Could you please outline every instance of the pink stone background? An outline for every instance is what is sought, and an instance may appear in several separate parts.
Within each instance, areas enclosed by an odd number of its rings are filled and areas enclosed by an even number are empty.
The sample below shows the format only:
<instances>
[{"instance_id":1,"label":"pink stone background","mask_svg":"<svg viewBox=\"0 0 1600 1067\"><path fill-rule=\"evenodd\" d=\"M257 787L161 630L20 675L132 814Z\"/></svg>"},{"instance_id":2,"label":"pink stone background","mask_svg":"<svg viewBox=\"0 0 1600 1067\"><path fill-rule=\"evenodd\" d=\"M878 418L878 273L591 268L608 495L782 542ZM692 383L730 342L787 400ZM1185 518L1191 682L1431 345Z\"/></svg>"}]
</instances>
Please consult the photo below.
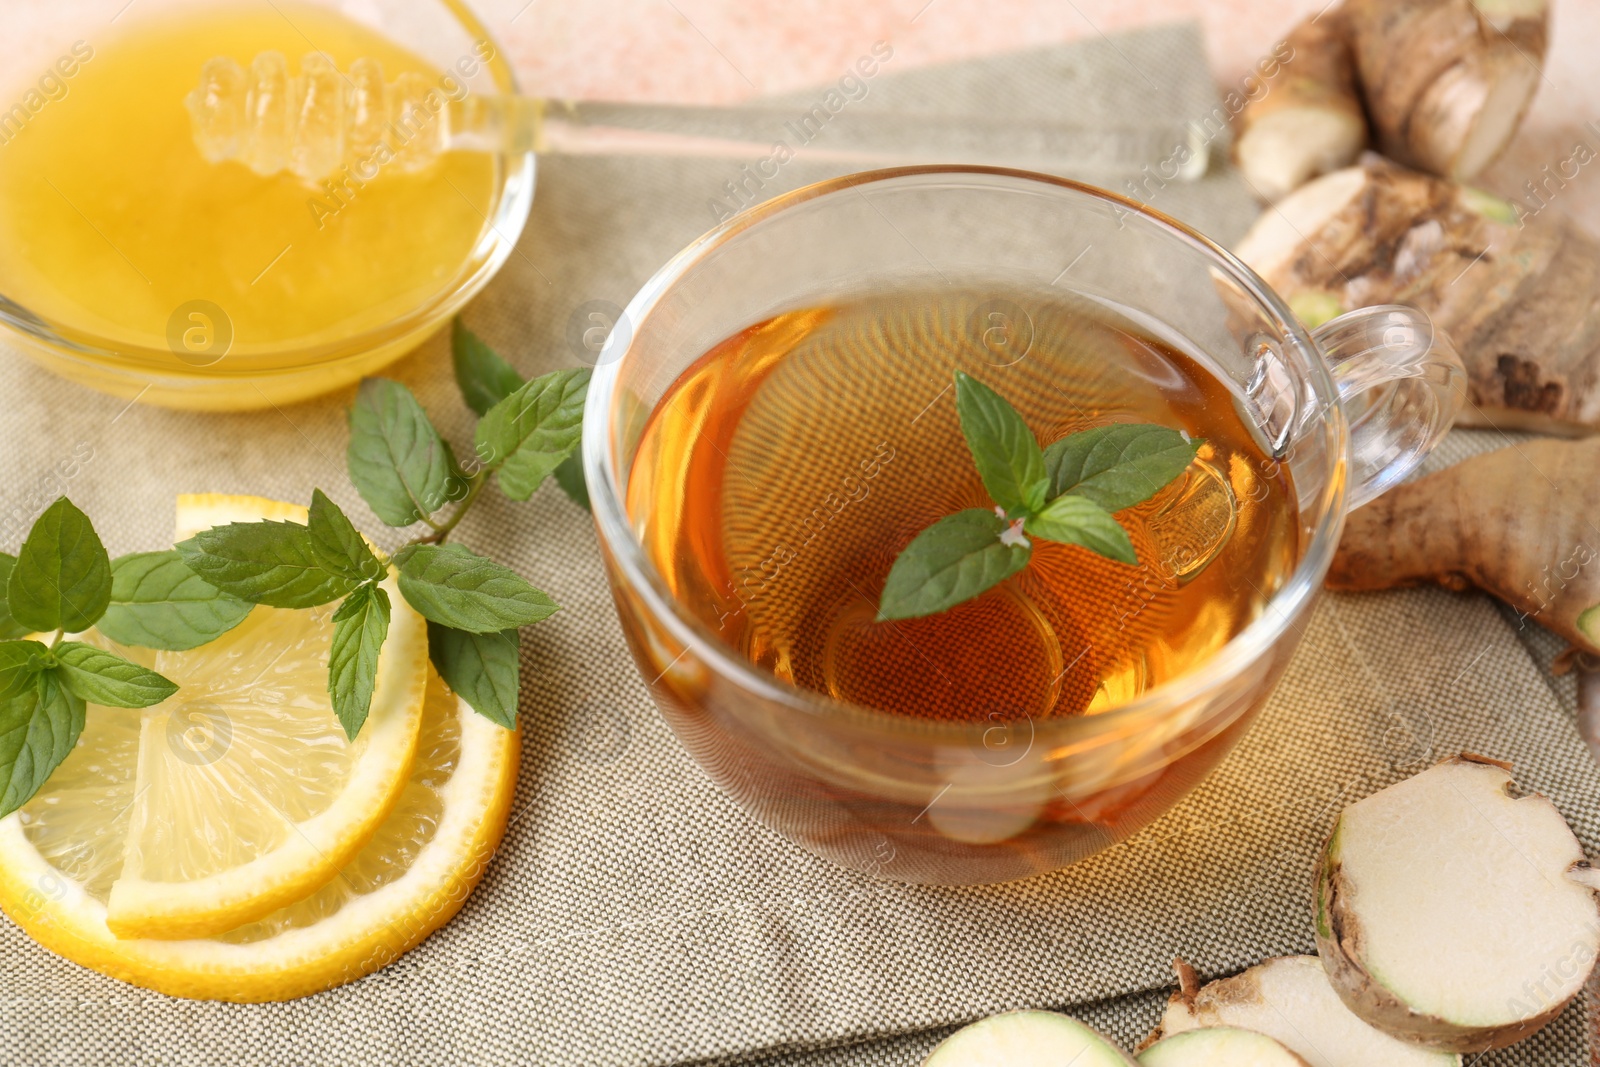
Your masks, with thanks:
<instances>
[{"instance_id":1,"label":"pink stone background","mask_svg":"<svg viewBox=\"0 0 1600 1067\"><path fill-rule=\"evenodd\" d=\"M1198 20L1218 84L1231 87L1301 18L1327 6L1324 0L781 0L516 0L472 0L472 5L510 52L525 87L555 96L721 102L832 81L875 40L888 40L896 48L895 69L1074 40L1175 20ZM1581 138L1600 156L1600 134L1584 130L1587 123L1600 120L1600 64L1595 63L1595 42L1600 40L1600 4L1592 0L1554 0L1553 43L1540 90L1528 119L1508 151L1477 183L1511 198L1526 199L1524 184L1569 158ZM1600 160L1559 190L1554 204L1600 235Z\"/></svg>"}]
</instances>

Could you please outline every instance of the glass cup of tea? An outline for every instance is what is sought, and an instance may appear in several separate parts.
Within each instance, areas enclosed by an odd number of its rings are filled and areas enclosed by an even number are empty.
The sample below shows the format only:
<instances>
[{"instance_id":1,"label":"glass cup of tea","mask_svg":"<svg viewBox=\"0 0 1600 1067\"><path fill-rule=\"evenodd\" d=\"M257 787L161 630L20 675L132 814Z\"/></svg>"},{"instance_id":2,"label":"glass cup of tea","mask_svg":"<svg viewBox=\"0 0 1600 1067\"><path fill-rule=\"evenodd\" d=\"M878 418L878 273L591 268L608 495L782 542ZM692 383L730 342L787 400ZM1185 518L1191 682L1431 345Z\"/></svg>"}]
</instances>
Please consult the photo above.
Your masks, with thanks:
<instances>
[{"instance_id":1,"label":"glass cup of tea","mask_svg":"<svg viewBox=\"0 0 1600 1067\"><path fill-rule=\"evenodd\" d=\"M618 611L640 671L680 742L728 795L758 819L813 853L879 877L928 884L990 884L1061 868L1128 836L1181 799L1239 740L1281 677L1334 554L1346 512L1413 471L1454 419L1465 383L1459 359L1422 313L1404 307L1363 308L1308 333L1277 295L1227 250L1154 210L1100 189L1042 175L974 167L914 167L841 177L777 198L727 221L675 257L637 294L603 348L587 402L582 459ZM1147 501L1117 514L1137 552L1133 565L1036 539L1027 568L979 597L929 617L882 622L877 603L895 556L929 523L965 508L992 507L963 438L952 386L956 370L979 379L1015 406L1041 444L1118 421L1163 424L1199 443L1190 468Z\"/></svg>"}]
</instances>

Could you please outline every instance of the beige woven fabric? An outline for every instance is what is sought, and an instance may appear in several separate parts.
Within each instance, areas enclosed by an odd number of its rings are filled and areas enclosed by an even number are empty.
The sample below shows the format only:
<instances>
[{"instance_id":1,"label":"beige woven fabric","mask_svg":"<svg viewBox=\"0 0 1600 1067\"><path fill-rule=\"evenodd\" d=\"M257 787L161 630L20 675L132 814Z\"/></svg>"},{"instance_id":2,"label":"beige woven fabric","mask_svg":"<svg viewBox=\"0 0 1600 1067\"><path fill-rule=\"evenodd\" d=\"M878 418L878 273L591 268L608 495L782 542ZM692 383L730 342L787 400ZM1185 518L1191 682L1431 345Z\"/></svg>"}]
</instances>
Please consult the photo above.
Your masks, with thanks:
<instances>
[{"instance_id":1,"label":"beige woven fabric","mask_svg":"<svg viewBox=\"0 0 1600 1067\"><path fill-rule=\"evenodd\" d=\"M1314 852L1341 802L1382 786L1437 754L1467 748L1514 760L1525 783L1554 797L1592 852L1600 848L1600 778L1543 675L1496 608L1483 598L1425 591L1326 600L1310 621L1300 653L1260 723L1202 789L1135 839L1069 871L997 888L945 889L876 882L810 857L744 816L687 759L650 705L613 616L589 518L551 485L524 506L489 495L463 526L461 539L526 573L567 609L524 634L525 756L511 826L487 877L456 920L389 969L331 993L285 1004L242 1006L177 1001L119 984L58 960L0 923L0 1064L652 1064L759 1059L794 1064L910 1065L949 1026L1020 1004L1069 1008L1131 1043L1153 1024L1174 954L1213 975L1312 946L1309 883ZM69 386L11 356L0 360L0 448L12 477L0 485L0 547L14 548L32 508L63 490L95 518L114 554L168 544L171 495L182 490L240 491L304 501L320 485L370 530L380 529L343 476L348 393L278 411L222 418L134 407ZM737 168L728 161L545 160L532 224L504 272L466 318L528 374L576 362L565 335L572 310L590 299L622 304L655 269L712 221L706 203ZM1141 33L1020 61L1014 58L908 79L914 98L945 107L1010 78L1049 107L1071 106L1084 116L1202 114L1215 104L1196 35L1182 29ZM1255 212L1238 182L1225 175L1163 192L1156 205L1230 240ZM470 417L453 392L444 340L437 338L391 372L412 386L455 441L467 440ZM1580 1063L1580 1016L1572 1010L1532 1043L1476 1062L1489 1065ZM823 174L797 161L780 178L789 187ZM1454 452L1483 445L1479 434L1452 441Z\"/></svg>"}]
</instances>

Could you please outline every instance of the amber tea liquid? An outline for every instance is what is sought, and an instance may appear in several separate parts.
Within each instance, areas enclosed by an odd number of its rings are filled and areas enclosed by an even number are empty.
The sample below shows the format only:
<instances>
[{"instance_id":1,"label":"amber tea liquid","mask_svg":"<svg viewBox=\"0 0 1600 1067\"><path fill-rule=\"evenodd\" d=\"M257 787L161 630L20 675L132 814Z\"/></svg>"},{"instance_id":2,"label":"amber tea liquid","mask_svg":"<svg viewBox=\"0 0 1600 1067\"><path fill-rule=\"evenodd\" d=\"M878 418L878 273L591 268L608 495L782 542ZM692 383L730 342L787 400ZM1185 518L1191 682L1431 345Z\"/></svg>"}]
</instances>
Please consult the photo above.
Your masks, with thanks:
<instances>
[{"instance_id":1,"label":"amber tea liquid","mask_svg":"<svg viewBox=\"0 0 1600 1067\"><path fill-rule=\"evenodd\" d=\"M1101 713L1199 665L1256 617L1299 561L1299 525L1289 472L1268 454L1236 407L1235 395L1195 357L1163 343L1111 311L1085 299L932 291L892 293L779 315L723 341L689 368L658 405L642 438L628 486L628 504L650 556L678 599L721 639L756 665L793 685L902 716L969 721L1039 719ZM962 508L991 506L960 433L951 384L956 368L978 377L1014 403L1043 445L1076 431L1120 420L1162 424L1206 440L1189 472L1150 501L1117 514L1132 536L1140 564L1125 566L1078 547L1036 541L1029 568L981 597L937 616L897 622L874 622L877 600L895 556L927 525Z\"/></svg>"}]
</instances>

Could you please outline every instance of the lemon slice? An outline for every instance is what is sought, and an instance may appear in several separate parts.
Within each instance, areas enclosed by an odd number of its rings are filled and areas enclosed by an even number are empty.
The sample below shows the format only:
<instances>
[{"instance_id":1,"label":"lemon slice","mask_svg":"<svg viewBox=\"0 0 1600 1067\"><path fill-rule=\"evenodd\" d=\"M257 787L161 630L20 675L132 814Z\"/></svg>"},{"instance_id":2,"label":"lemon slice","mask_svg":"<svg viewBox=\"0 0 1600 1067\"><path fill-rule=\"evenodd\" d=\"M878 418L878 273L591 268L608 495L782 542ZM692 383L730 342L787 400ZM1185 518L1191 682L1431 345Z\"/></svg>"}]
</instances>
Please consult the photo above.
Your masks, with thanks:
<instances>
[{"instance_id":1,"label":"lemon slice","mask_svg":"<svg viewBox=\"0 0 1600 1067\"><path fill-rule=\"evenodd\" d=\"M381 656L371 712L355 742L348 741L330 706L326 678L334 605L303 612L258 606L238 628L193 651L168 652L118 646L91 633L84 638L152 668L181 686L177 694L152 709L132 710L92 707L78 751L97 754L74 773L64 766L19 816L42 854L94 877L85 882L103 893L109 930L124 938L189 938L221 933L262 917L324 886L366 843L398 798L415 751L427 674L426 624L391 587L392 622ZM305 509L251 497L179 497L177 539L225 522L268 519L306 521ZM127 794L83 806L82 799L113 781Z\"/></svg>"},{"instance_id":2,"label":"lemon slice","mask_svg":"<svg viewBox=\"0 0 1600 1067\"><path fill-rule=\"evenodd\" d=\"M417 753L396 804L366 846L327 884L303 900L217 937L185 940L120 940L107 927L105 903L115 873L94 858L106 852L85 836L82 850L65 845L44 826L68 813L92 832L113 840L137 784L126 770L139 737L106 708L92 708L84 736L94 740L72 752L44 789L57 803L41 806L39 797L0 823L0 907L36 941L70 960L113 977L174 996L247 1002L290 999L347 983L387 964L453 917L479 879L502 837L515 787L521 738L469 710L430 669Z\"/></svg>"}]
</instances>

